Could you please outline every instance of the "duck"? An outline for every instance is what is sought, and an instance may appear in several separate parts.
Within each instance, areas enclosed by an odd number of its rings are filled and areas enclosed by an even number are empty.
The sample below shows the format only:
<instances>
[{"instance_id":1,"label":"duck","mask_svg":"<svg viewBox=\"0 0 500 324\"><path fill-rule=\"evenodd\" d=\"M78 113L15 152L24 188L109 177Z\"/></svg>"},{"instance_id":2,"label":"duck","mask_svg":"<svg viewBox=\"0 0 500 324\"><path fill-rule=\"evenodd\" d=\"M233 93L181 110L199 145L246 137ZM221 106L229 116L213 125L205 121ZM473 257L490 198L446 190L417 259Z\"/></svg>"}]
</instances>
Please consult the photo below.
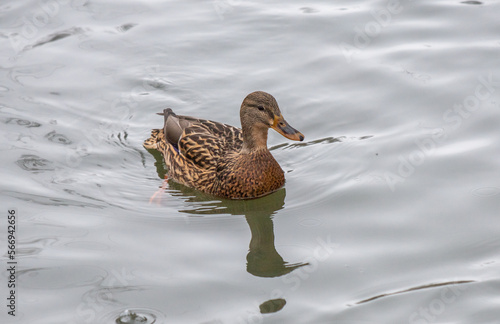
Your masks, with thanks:
<instances>
[{"instance_id":1,"label":"duck","mask_svg":"<svg viewBox=\"0 0 500 324\"><path fill-rule=\"evenodd\" d=\"M162 154L168 171L166 177L184 185L214 196L231 199L251 199L265 196L283 187L285 183L284 172L267 147L268 131L270 127L288 139L296 141L304 141L304 135L290 125L284 118L274 97L269 93L262 91L255 91L245 97L240 108L241 128L214 121L175 114L170 107L157 114L164 117L164 128L151 130L151 136L143 143L146 149L157 150Z\"/></svg>"}]
</instances>

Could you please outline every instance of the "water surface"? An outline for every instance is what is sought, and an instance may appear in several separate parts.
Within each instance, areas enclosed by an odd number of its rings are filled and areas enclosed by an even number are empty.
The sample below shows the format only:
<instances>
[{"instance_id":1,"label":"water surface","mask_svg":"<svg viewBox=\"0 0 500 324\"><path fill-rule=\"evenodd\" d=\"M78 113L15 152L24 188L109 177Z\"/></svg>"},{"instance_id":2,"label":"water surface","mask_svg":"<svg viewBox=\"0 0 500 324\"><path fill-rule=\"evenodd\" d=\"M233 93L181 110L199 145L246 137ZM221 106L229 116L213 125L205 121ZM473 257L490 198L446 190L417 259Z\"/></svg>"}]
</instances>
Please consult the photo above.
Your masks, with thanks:
<instances>
[{"instance_id":1,"label":"water surface","mask_svg":"<svg viewBox=\"0 0 500 324\"><path fill-rule=\"evenodd\" d=\"M204 1L43 1L25 0L0 4L0 140L2 172L0 202L5 216L8 208L18 209L18 264L17 317L8 316L5 306L0 313L3 323L379 323L498 323L499 272L500 140L500 72L499 3L495 1L292 1L288 3L226 0ZM163 126L158 112L169 106L177 113L211 119L239 126L238 109L245 95L258 89L274 94L288 122L306 135L304 143L293 143L271 131L268 145L286 173L286 187L264 198L247 201L229 201L207 196L169 181L160 198L149 204L150 197L162 186L165 170L160 156L141 147L151 129ZM3 243L8 229L3 221L1 235ZM2 292L6 286L7 272L2 272Z\"/></svg>"}]
</instances>

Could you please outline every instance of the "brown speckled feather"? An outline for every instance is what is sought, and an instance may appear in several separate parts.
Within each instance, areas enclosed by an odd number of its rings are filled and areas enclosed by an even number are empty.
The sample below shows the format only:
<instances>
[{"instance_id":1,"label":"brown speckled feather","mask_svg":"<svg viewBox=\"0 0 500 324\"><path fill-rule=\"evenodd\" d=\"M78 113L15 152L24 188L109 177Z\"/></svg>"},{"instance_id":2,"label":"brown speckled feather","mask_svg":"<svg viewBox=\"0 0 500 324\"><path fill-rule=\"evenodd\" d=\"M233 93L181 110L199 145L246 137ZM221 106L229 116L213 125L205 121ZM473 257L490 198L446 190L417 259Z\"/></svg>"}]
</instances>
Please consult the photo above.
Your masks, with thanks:
<instances>
[{"instance_id":1,"label":"brown speckled feather","mask_svg":"<svg viewBox=\"0 0 500 324\"><path fill-rule=\"evenodd\" d=\"M236 199L255 198L277 190L285 183L284 175L279 165L274 159L269 151L265 150L256 155L239 155L242 144L241 130L232 126L207 120L197 119L194 125L184 130L178 143L178 152L172 144L165 140L163 129L152 129L151 137L145 141L144 146L149 149L157 149L164 155L170 178L185 185L213 195Z\"/></svg>"},{"instance_id":2,"label":"brown speckled feather","mask_svg":"<svg viewBox=\"0 0 500 324\"><path fill-rule=\"evenodd\" d=\"M241 129L217 122L185 116L176 115L171 109L165 109L160 115L164 115L164 129L152 129L151 137L144 142L144 147L158 150L163 154L170 178L182 184L216 196L238 199L256 198L272 192L283 186L285 180L283 171L267 148L267 129L275 125L269 125L265 127L265 134L256 133L248 134L257 137L247 139L247 145L253 149L244 148L244 135ZM295 131L302 141L303 135L292 128L282 119L284 131L291 133ZM246 100L253 95L267 95L266 100L271 98L275 104L274 97L261 92L255 92L247 96ZM253 112L257 116L262 107L256 105L254 109L257 113ZM272 113L266 112L263 116L269 120ZM277 118L282 118L276 103ZM245 104L245 100L242 106L242 112ZM262 141L264 145L258 146Z\"/></svg>"}]
</instances>

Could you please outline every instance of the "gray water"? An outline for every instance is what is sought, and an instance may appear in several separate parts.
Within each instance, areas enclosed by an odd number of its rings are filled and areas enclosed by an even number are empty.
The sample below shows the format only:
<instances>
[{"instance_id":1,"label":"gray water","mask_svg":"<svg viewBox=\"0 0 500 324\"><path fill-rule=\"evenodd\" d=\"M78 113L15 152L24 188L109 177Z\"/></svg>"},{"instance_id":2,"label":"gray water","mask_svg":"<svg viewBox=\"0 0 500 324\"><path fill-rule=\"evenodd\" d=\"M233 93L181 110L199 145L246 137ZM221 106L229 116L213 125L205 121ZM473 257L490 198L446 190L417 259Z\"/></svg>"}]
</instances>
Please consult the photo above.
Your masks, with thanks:
<instances>
[{"instance_id":1,"label":"gray water","mask_svg":"<svg viewBox=\"0 0 500 324\"><path fill-rule=\"evenodd\" d=\"M303 1L275 2L226 0L204 1L152 1L25 0L0 3L0 138L2 229L1 323L332 323L355 324L384 323L499 323L500 313L500 194L500 35L500 1ZM249 201L228 201L206 196L170 181L152 204L149 199L162 185L165 172L160 156L141 147L152 128L162 127L162 117L155 114L168 106L180 114L196 116L239 126L239 107L245 95L258 89L274 94L287 121L306 136L304 143L291 142L271 130L268 145L286 173L286 187L267 197ZM7 314L7 211L12 207L17 210L16 245L16 317Z\"/></svg>"}]
</instances>

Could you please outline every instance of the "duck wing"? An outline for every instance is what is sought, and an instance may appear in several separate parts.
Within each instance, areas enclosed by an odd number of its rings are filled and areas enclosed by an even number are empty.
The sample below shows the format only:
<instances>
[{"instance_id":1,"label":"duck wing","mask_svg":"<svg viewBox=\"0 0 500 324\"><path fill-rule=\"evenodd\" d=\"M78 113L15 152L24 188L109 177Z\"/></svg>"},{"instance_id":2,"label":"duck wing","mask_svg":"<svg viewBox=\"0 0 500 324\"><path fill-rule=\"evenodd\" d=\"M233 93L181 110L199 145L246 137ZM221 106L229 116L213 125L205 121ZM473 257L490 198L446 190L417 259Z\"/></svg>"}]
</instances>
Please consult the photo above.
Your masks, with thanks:
<instances>
[{"instance_id":1,"label":"duck wing","mask_svg":"<svg viewBox=\"0 0 500 324\"><path fill-rule=\"evenodd\" d=\"M192 161L197 166L203 169L215 169L219 163L220 160L225 158L230 153L240 151L243 142L241 130L235 127L221 123L213 121L185 116L176 115L171 109L165 109L163 113L165 121L163 131L167 142L173 146L179 154L183 155L185 159Z\"/></svg>"}]
</instances>

